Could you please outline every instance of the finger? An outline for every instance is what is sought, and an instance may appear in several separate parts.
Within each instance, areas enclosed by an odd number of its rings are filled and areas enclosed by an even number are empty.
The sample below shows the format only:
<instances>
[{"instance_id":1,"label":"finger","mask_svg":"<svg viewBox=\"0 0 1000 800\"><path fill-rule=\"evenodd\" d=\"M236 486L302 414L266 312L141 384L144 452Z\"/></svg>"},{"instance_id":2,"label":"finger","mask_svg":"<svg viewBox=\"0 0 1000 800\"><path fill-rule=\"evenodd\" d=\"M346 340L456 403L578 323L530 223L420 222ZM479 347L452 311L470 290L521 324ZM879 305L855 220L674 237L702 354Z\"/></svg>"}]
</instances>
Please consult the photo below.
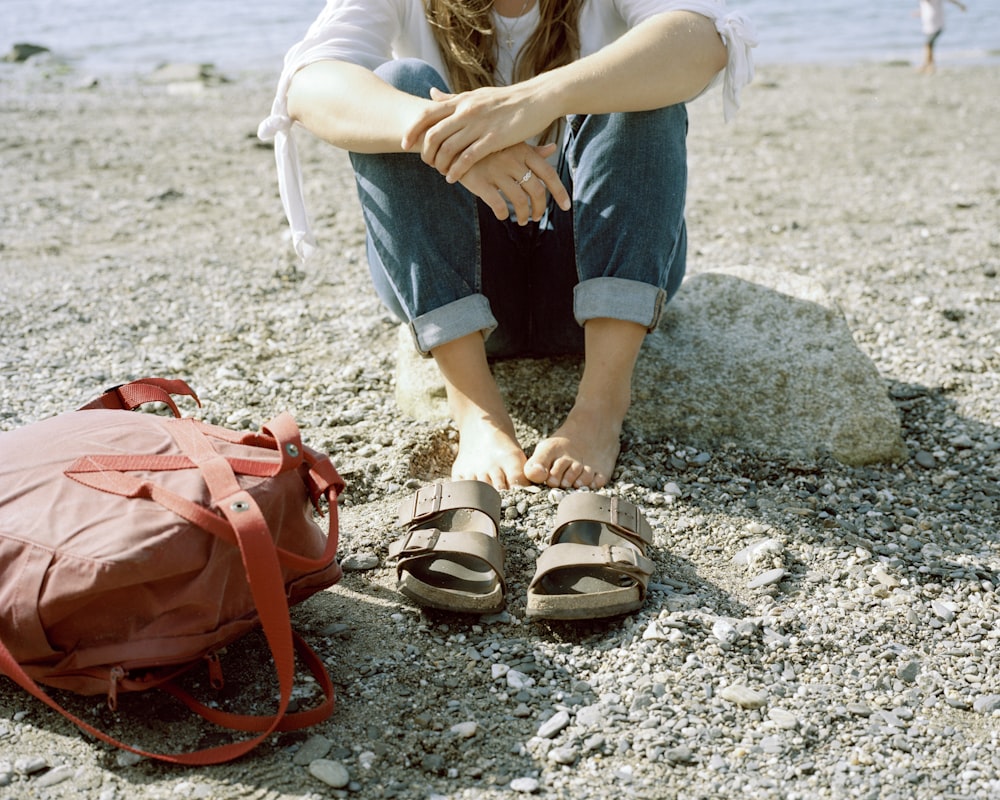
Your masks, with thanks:
<instances>
[{"instance_id":1,"label":"finger","mask_svg":"<svg viewBox=\"0 0 1000 800\"><path fill-rule=\"evenodd\" d=\"M525 185L518 180L509 177L501 186L501 190L510 202L513 207L518 224L525 225L532 217L532 212L530 198L525 188Z\"/></svg>"},{"instance_id":2,"label":"finger","mask_svg":"<svg viewBox=\"0 0 1000 800\"><path fill-rule=\"evenodd\" d=\"M491 187L487 191L478 195L489 207L497 219L502 221L507 219L510 215L510 210L506 199L499 188Z\"/></svg>"},{"instance_id":3,"label":"finger","mask_svg":"<svg viewBox=\"0 0 1000 800\"><path fill-rule=\"evenodd\" d=\"M547 204L546 197L547 189L545 185L537 176L533 175L531 179L521 184L522 189L528 196L530 201L531 217L535 222L540 221L544 213Z\"/></svg>"},{"instance_id":4,"label":"finger","mask_svg":"<svg viewBox=\"0 0 1000 800\"><path fill-rule=\"evenodd\" d=\"M431 99L438 101L446 100L451 98L455 95L440 90L435 87L431 87L430 91L430 95Z\"/></svg>"},{"instance_id":5,"label":"finger","mask_svg":"<svg viewBox=\"0 0 1000 800\"><path fill-rule=\"evenodd\" d=\"M562 210L567 211L571 208L571 199L568 191L563 184L556 169L546 160L540 157L539 160L527 158L526 163L530 166L538 179L544 186ZM548 145L544 149L549 156L553 152L554 144L551 150ZM540 155L543 148L535 148Z\"/></svg>"},{"instance_id":6,"label":"finger","mask_svg":"<svg viewBox=\"0 0 1000 800\"><path fill-rule=\"evenodd\" d=\"M442 103L437 103L432 105L428 105L404 133L401 142L401 146L404 151L410 151L419 141L422 136L426 139L427 134L430 129L449 116L454 111L451 107Z\"/></svg>"},{"instance_id":7,"label":"finger","mask_svg":"<svg viewBox=\"0 0 1000 800\"><path fill-rule=\"evenodd\" d=\"M457 182L450 179L448 171L456 156L464 150L470 142L474 141L475 134L462 127L456 127L453 116L449 115L439 120L433 125L429 127L424 135L422 154L423 160L447 178L449 183Z\"/></svg>"},{"instance_id":8,"label":"finger","mask_svg":"<svg viewBox=\"0 0 1000 800\"><path fill-rule=\"evenodd\" d=\"M477 141L473 142L459 151L455 152L443 171L449 183L453 183L460 180L471 167L483 157L491 152L487 140L491 138L490 134L486 134Z\"/></svg>"}]
</instances>

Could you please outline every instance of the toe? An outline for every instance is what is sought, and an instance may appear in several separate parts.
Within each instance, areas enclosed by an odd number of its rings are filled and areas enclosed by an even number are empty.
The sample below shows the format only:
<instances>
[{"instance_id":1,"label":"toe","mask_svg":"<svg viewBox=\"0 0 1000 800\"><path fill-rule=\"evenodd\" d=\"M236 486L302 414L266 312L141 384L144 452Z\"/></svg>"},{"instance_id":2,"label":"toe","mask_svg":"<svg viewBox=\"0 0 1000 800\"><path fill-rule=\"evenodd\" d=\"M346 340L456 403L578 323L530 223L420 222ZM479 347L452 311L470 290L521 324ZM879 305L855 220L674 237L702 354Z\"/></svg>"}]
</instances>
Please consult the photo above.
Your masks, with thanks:
<instances>
[{"instance_id":1,"label":"toe","mask_svg":"<svg viewBox=\"0 0 1000 800\"><path fill-rule=\"evenodd\" d=\"M583 465L577 462L572 462L563 472L561 480L561 484L562 488L570 488L582 485L581 480L584 476L587 470Z\"/></svg>"},{"instance_id":2,"label":"toe","mask_svg":"<svg viewBox=\"0 0 1000 800\"><path fill-rule=\"evenodd\" d=\"M525 465L523 470L525 478L532 483L539 484L544 483L550 478L549 470L537 462L529 460Z\"/></svg>"},{"instance_id":3,"label":"toe","mask_svg":"<svg viewBox=\"0 0 1000 800\"><path fill-rule=\"evenodd\" d=\"M572 485L576 488L583 488L587 487L592 488L599 488L595 482L598 475L593 469L588 466L584 466Z\"/></svg>"}]
</instances>

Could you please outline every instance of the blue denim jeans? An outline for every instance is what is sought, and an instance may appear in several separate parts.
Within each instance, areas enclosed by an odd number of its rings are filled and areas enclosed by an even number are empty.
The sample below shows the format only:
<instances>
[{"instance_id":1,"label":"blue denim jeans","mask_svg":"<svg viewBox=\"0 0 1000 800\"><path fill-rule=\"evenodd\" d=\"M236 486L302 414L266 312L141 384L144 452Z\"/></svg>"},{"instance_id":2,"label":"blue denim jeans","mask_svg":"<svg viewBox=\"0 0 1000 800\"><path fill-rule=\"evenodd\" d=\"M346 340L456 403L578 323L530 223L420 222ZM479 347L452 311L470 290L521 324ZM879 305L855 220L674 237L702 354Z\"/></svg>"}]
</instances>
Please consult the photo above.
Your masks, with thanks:
<instances>
[{"instance_id":1,"label":"blue denim jeans","mask_svg":"<svg viewBox=\"0 0 1000 800\"><path fill-rule=\"evenodd\" d=\"M385 305L411 328L417 348L423 353L478 330L483 332L490 357L583 353L583 324L594 317L632 321L654 330L664 306L680 286L685 271L686 241L684 210L687 176L686 149L687 113L683 104L652 111L569 117L559 160L559 174L572 199L572 209L563 212L551 199L541 221L521 226L513 219L498 221L488 206L459 184L451 184L414 154L350 154L367 231L368 260L375 288ZM432 85L447 92L446 82L432 67L417 59L388 61L375 73L398 89L426 98Z\"/></svg>"}]
</instances>

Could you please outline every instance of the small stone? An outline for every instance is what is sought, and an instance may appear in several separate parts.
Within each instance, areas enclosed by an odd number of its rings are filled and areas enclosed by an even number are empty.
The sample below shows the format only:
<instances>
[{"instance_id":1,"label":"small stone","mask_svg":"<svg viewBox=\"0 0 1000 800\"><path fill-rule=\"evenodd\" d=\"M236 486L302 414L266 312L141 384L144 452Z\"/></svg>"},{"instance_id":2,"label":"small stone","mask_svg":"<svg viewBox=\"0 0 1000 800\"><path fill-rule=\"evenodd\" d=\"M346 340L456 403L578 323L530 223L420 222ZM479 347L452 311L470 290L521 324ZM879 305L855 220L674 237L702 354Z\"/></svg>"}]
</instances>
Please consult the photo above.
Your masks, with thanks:
<instances>
[{"instance_id":1,"label":"small stone","mask_svg":"<svg viewBox=\"0 0 1000 800\"><path fill-rule=\"evenodd\" d=\"M577 749L572 747L556 747L549 751L547 758L552 762L563 765L570 765L576 762L579 757L579 753Z\"/></svg>"},{"instance_id":2,"label":"small stone","mask_svg":"<svg viewBox=\"0 0 1000 800\"><path fill-rule=\"evenodd\" d=\"M43 757L38 756L36 757L28 757L18 758L14 763L14 767L15 771L23 775L32 775L42 771L48 768L48 761Z\"/></svg>"},{"instance_id":3,"label":"small stone","mask_svg":"<svg viewBox=\"0 0 1000 800\"><path fill-rule=\"evenodd\" d=\"M534 680L518 670L511 669L506 674L507 685L516 691L519 691L534 685Z\"/></svg>"},{"instance_id":4,"label":"small stone","mask_svg":"<svg viewBox=\"0 0 1000 800\"><path fill-rule=\"evenodd\" d=\"M524 794L533 794L539 790L539 780L530 777L514 778L510 783L510 790Z\"/></svg>"},{"instance_id":5,"label":"small stone","mask_svg":"<svg viewBox=\"0 0 1000 800\"><path fill-rule=\"evenodd\" d=\"M1000 709L1000 694L981 695L973 701L972 708L976 713L991 714Z\"/></svg>"},{"instance_id":6,"label":"small stone","mask_svg":"<svg viewBox=\"0 0 1000 800\"><path fill-rule=\"evenodd\" d=\"M306 766L316 760L324 758L329 752L333 745L332 741L321 735L314 735L305 741L293 757L293 763L300 766Z\"/></svg>"},{"instance_id":7,"label":"small stone","mask_svg":"<svg viewBox=\"0 0 1000 800\"><path fill-rule=\"evenodd\" d=\"M450 728L450 732L460 738L467 739L474 737L478 730L478 724L474 721L469 721L454 725Z\"/></svg>"},{"instance_id":8,"label":"small stone","mask_svg":"<svg viewBox=\"0 0 1000 800\"><path fill-rule=\"evenodd\" d=\"M603 708L596 704L579 708L576 713L576 721L577 725L587 728L594 727L599 727L605 718L605 714Z\"/></svg>"},{"instance_id":9,"label":"small stone","mask_svg":"<svg viewBox=\"0 0 1000 800\"><path fill-rule=\"evenodd\" d=\"M900 579L888 572L883 564L877 564L872 570L871 574L881 585L890 588L895 588L901 585Z\"/></svg>"},{"instance_id":10,"label":"small stone","mask_svg":"<svg viewBox=\"0 0 1000 800\"><path fill-rule=\"evenodd\" d=\"M902 662L897 666L896 675L899 679L907 683L911 683L915 682L920 673L921 666L919 661L911 660Z\"/></svg>"},{"instance_id":11,"label":"small stone","mask_svg":"<svg viewBox=\"0 0 1000 800\"><path fill-rule=\"evenodd\" d=\"M741 685L735 684L723 688L719 693L720 698L746 709L755 709L763 707L766 703L766 695Z\"/></svg>"},{"instance_id":12,"label":"small stone","mask_svg":"<svg viewBox=\"0 0 1000 800\"><path fill-rule=\"evenodd\" d=\"M325 759L317 759L309 764L308 768L311 775L326 784L336 789L340 789L346 787L350 781L349 773L345 766L337 761Z\"/></svg>"},{"instance_id":13,"label":"small stone","mask_svg":"<svg viewBox=\"0 0 1000 800\"><path fill-rule=\"evenodd\" d=\"M367 552L365 553L357 553L346 556L341 562L341 566L345 572L362 571L375 569L379 564L378 556L375 553Z\"/></svg>"},{"instance_id":14,"label":"small stone","mask_svg":"<svg viewBox=\"0 0 1000 800\"><path fill-rule=\"evenodd\" d=\"M539 738L545 739L549 739L553 737L569 725L570 719L568 712L564 711L559 711L547 720L540 726L537 734Z\"/></svg>"},{"instance_id":15,"label":"small stone","mask_svg":"<svg viewBox=\"0 0 1000 800\"><path fill-rule=\"evenodd\" d=\"M870 717L872 713L871 709L867 704L858 702L847 703L846 708L849 713L856 716L866 717Z\"/></svg>"},{"instance_id":16,"label":"small stone","mask_svg":"<svg viewBox=\"0 0 1000 800\"><path fill-rule=\"evenodd\" d=\"M773 708L768 711L768 717L780 728L787 730L795 730L800 724L798 717L793 713L781 708Z\"/></svg>"},{"instance_id":17,"label":"small stone","mask_svg":"<svg viewBox=\"0 0 1000 800\"><path fill-rule=\"evenodd\" d=\"M72 778L75 773L75 768L69 765L59 765L40 776L32 782L34 786L43 788L54 786Z\"/></svg>"},{"instance_id":18,"label":"small stone","mask_svg":"<svg viewBox=\"0 0 1000 800\"><path fill-rule=\"evenodd\" d=\"M936 465L936 460L932 453L925 451L919 451L915 454L914 459L918 466L927 469L933 469Z\"/></svg>"},{"instance_id":19,"label":"small stone","mask_svg":"<svg viewBox=\"0 0 1000 800\"><path fill-rule=\"evenodd\" d=\"M690 747L684 745L671 748L665 751L663 755L670 762L674 764L689 764L694 763L696 759Z\"/></svg>"},{"instance_id":20,"label":"small stone","mask_svg":"<svg viewBox=\"0 0 1000 800\"><path fill-rule=\"evenodd\" d=\"M748 588L753 589L760 588L778 583L787 575L786 570L782 568L777 568L767 571L757 576L748 583Z\"/></svg>"},{"instance_id":21,"label":"small stone","mask_svg":"<svg viewBox=\"0 0 1000 800\"><path fill-rule=\"evenodd\" d=\"M779 554L783 551L783 547L780 541L774 538L767 538L751 544L737 552L733 557L733 562L739 565L748 566L754 563L763 556L770 554L774 555Z\"/></svg>"},{"instance_id":22,"label":"small stone","mask_svg":"<svg viewBox=\"0 0 1000 800\"><path fill-rule=\"evenodd\" d=\"M730 622L723 619L719 619L714 622L712 628L712 635L723 644L731 645L737 641L739 637L735 626Z\"/></svg>"},{"instance_id":23,"label":"small stone","mask_svg":"<svg viewBox=\"0 0 1000 800\"><path fill-rule=\"evenodd\" d=\"M948 604L944 602L936 600L932 600L931 603L931 608L934 614L945 622L949 623L955 620L955 610Z\"/></svg>"}]
</instances>

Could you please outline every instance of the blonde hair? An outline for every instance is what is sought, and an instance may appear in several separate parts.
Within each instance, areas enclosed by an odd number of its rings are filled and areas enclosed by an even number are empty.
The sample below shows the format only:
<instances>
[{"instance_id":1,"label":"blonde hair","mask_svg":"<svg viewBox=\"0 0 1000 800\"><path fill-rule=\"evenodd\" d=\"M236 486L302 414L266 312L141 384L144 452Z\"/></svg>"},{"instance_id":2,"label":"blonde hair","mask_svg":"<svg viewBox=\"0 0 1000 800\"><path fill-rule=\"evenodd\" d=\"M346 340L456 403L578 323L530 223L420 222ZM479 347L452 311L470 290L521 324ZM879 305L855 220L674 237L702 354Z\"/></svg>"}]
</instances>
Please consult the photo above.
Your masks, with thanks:
<instances>
[{"instance_id":1,"label":"blonde hair","mask_svg":"<svg viewBox=\"0 0 1000 800\"><path fill-rule=\"evenodd\" d=\"M443 57L452 91L460 92L494 84L498 50L497 35L491 13L494 0L425 0L425 12ZM519 82L540 73L572 62L579 55L578 19L582 0L538 0L540 21L537 28L518 57L514 67L514 81Z\"/></svg>"}]
</instances>

